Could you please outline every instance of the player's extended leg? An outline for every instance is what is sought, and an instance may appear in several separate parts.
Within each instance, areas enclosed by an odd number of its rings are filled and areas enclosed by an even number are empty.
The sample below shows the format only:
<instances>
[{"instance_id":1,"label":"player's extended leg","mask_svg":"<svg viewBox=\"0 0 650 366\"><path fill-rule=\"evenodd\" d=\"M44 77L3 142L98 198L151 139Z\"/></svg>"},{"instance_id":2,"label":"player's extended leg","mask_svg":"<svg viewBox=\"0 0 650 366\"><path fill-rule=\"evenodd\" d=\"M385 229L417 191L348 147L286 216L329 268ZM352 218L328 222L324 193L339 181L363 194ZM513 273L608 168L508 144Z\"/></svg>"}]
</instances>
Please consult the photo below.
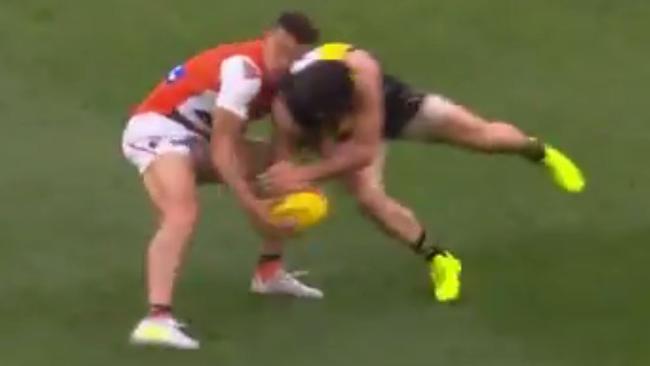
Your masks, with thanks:
<instances>
[{"instance_id":1,"label":"player's extended leg","mask_svg":"<svg viewBox=\"0 0 650 366\"><path fill-rule=\"evenodd\" d=\"M527 135L514 125L500 121L489 121L484 119L465 108L436 95L428 95L424 98L417 116L404 128L403 137L423 141L443 142L480 152L491 153L516 154L524 157L531 161L545 164L557 184L568 192L579 192L583 190L585 183L581 170L571 160L558 150L538 140Z\"/></svg>"},{"instance_id":2,"label":"player's extended leg","mask_svg":"<svg viewBox=\"0 0 650 366\"><path fill-rule=\"evenodd\" d=\"M168 346L185 349L194 349L199 347L199 343L184 333L183 326L172 317L172 305L174 288L184 255L192 237L198 215L198 205L194 167L190 156L174 153L167 153L156 158L143 174L144 185L158 215L158 227L149 245L146 262L146 268L150 314L140 322L132 334L132 342L138 344L148 344Z\"/></svg>"},{"instance_id":3,"label":"player's extended leg","mask_svg":"<svg viewBox=\"0 0 650 366\"><path fill-rule=\"evenodd\" d=\"M280 240L269 238L264 238L256 268L251 283L251 292L266 295L287 295L304 298L319 299L323 297L323 293L320 289L309 286L303 283L291 273L286 271L283 262L284 243ZM238 152L245 163L246 173L249 179L255 180L258 175L267 169L272 160L271 144L266 141L249 139L246 143L246 150Z\"/></svg>"},{"instance_id":4,"label":"player's extended leg","mask_svg":"<svg viewBox=\"0 0 650 366\"><path fill-rule=\"evenodd\" d=\"M382 151L371 165L362 170L352 173L345 178L346 185L357 200L362 211L388 234L406 244L417 254L426 259L430 264L431 274L436 298L442 302L458 299L460 292L460 276L461 266L460 261L447 251L443 251L428 239L425 230L411 210L386 194L383 183L383 170L386 152Z\"/></svg>"}]
</instances>

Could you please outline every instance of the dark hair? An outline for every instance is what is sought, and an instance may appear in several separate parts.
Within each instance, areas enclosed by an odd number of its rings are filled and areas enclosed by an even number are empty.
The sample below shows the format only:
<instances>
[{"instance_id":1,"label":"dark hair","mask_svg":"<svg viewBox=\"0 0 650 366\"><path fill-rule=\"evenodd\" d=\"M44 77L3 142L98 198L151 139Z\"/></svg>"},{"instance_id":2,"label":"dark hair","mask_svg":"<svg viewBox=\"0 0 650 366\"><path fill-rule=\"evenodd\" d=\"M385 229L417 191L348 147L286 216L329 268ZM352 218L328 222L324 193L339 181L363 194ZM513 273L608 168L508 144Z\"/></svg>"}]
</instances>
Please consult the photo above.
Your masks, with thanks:
<instances>
[{"instance_id":1,"label":"dark hair","mask_svg":"<svg viewBox=\"0 0 650 366\"><path fill-rule=\"evenodd\" d=\"M276 21L276 27L281 28L293 36L299 44L314 44L318 42L320 34L319 29L315 27L310 18L302 12L294 11L283 12Z\"/></svg>"},{"instance_id":2,"label":"dark hair","mask_svg":"<svg viewBox=\"0 0 650 366\"><path fill-rule=\"evenodd\" d=\"M280 82L279 91L284 98L287 106L295 121L307 135L315 138L323 133L334 134L338 133L342 118L353 108L353 101L354 85L351 74L351 70L342 61L332 60L321 60L315 62L304 69L294 74L288 75Z\"/></svg>"}]
</instances>

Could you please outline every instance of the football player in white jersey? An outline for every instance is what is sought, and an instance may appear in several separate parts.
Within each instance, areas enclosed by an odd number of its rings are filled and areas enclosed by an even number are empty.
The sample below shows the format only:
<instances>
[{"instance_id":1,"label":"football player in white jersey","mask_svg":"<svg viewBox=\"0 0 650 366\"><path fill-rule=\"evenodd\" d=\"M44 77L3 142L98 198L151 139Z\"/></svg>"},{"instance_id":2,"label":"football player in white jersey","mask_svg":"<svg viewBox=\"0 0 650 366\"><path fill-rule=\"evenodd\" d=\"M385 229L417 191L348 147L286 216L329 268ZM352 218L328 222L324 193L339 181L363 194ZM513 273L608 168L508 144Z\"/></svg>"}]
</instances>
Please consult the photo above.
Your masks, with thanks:
<instances>
[{"instance_id":1,"label":"football player in white jersey","mask_svg":"<svg viewBox=\"0 0 650 366\"><path fill-rule=\"evenodd\" d=\"M270 111L277 78L317 40L318 31L303 13L283 13L263 37L245 42L224 44L202 52L171 70L167 78L159 83L133 113L124 130L122 144L124 155L137 168L157 218L157 228L149 243L146 262L148 313L137 325L131 335L131 341L136 344L159 345L185 349L197 349L200 343L184 331L183 324L175 319L172 309L174 289L184 256L192 237L199 215L198 184L223 182L232 190L242 207L265 240L264 251L253 280L252 291L264 293L282 293L296 296L321 297L320 291L303 284L284 270L280 261L277 247L281 246L281 238L292 231L290 225L278 224L270 218L267 202L259 198L249 180L269 159L268 146L247 140L243 134L249 122L260 118Z\"/></svg>"}]
</instances>

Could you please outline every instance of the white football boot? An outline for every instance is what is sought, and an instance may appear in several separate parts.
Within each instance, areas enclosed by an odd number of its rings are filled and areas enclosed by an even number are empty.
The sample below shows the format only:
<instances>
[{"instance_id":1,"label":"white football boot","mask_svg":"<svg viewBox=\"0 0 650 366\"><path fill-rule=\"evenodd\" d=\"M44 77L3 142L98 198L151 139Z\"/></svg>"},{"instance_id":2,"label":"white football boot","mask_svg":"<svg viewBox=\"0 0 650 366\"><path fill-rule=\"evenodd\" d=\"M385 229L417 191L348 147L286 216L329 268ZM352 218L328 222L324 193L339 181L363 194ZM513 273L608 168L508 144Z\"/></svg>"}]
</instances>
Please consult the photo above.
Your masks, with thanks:
<instances>
[{"instance_id":1,"label":"white football boot","mask_svg":"<svg viewBox=\"0 0 650 366\"><path fill-rule=\"evenodd\" d=\"M168 316L162 317L148 317L143 319L136 327L133 331L130 337L131 344L138 345L148 345L166 347L187 350L194 350L199 349L201 343L191 337L184 331L185 325L179 322L172 317Z\"/></svg>"},{"instance_id":2,"label":"white football boot","mask_svg":"<svg viewBox=\"0 0 650 366\"><path fill-rule=\"evenodd\" d=\"M287 295L301 298L318 299L322 299L324 296L323 292L319 289L308 286L299 281L296 274L286 272L285 270L279 270L275 276L265 281L262 280L260 276L256 275L253 278L251 284L251 292L264 295Z\"/></svg>"}]
</instances>

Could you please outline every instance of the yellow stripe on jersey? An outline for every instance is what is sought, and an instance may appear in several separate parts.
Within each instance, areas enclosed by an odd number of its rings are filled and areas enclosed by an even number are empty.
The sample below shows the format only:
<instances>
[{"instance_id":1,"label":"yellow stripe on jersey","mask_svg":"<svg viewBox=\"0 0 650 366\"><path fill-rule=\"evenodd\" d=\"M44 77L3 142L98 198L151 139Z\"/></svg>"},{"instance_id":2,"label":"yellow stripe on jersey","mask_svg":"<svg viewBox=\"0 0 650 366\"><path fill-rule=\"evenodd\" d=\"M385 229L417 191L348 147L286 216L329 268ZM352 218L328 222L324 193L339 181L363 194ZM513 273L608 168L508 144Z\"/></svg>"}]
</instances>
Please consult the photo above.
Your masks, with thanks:
<instances>
[{"instance_id":1,"label":"yellow stripe on jersey","mask_svg":"<svg viewBox=\"0 0 650 366\"><path fill-rule=\"evenodd\" d=\"M312 64L319 61L344 61L347 54L356 48L352 45L347 43L333 42L331 43L325 43L315 48L306 54L299 60L294 63L291 68L291 72L294 74L298 73L307 68ZM352 121L347 120L343 122L336 133L337 137L343 138L351 132L353 128ZM354 79L354 74L349 76Z\"/></svg>"},{"instance_id":2,"label":"yellow stripe on jersey","mask_svg":"<svg viewBox=\"0 0 650 366\"><path fill-rule=\"evenodd\" d=\"M296 73L306 68L310 65L318 61L343 61L348 53L355 49L351 44L334 42L332 43L325 43L315 48L306 54L300 59L293 63L291 67L291 73Z\"/></svg>"},{"instance_id":3,"label":"yellow stripe on jersey","mask_svg":"<svg viewBox=\"0 0 650 366\"><path fill-rule=\"evenodd\" d=\"M319 47L317 52L320 60L336 61L340 61L344 60L347 54L355 48L350 44L337 42L335 43L325 43ZM352 132L353 126L352 121L348 119L343 121L336 132L337 138L344 139Z\"/></svg>"},{"instance_id":4,"label":"yellow stripe on jersey","mask_svg":"<svg viewBox=\"0 0 650 366\"><path fill-rule=\"evenodd\" d=\"M319 47L318 52L321 60L343 60L348 52L354 48L351 44L343 43L325 43Z\"/></svg>"}]
</instances>

